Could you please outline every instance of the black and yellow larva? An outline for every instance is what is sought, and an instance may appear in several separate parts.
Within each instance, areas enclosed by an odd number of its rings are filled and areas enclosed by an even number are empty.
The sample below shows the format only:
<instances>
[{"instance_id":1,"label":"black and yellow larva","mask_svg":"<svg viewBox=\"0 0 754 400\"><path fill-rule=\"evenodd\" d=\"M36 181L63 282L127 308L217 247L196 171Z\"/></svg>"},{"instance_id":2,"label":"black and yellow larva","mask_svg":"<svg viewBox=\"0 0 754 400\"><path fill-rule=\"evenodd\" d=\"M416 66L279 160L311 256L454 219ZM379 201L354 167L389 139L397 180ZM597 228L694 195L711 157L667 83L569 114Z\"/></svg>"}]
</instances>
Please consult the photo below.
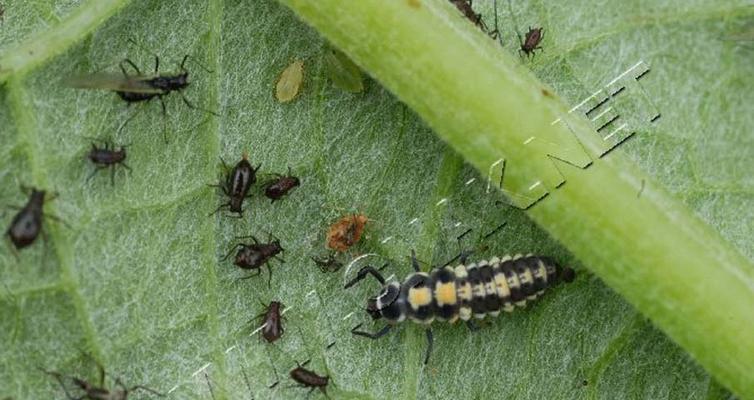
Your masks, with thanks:
<instances>
[{"instance_id":1,"label":"black and yellow larva","mask_svg":"<svg viewBox=\"0 0 754 400\"><path fill-rule=\"evenodd\" d=\"M560 282L571 282L575 276L573 269L561 267L549 257L537 256L531 254L499 257L466 265L464 259L456 267L446 266L435 268L428 273L421 272L415 256L412 251L412 265L415 271L401 283L395 282L386 283L379 271L370 266L363 267L356 277L345 285L347 289L370 274L384 286L377 296L368 299L366 310L375 320L384 319L388 324L376 333L359 331L361 323L350 331L355 335L376 339L388 333L392 327L408 319L426 327L428 347L424 363L428 362L433 340L430 326L435 319L452 323L461 320L466 321L474 330L473 319L484 319L487 315L496 316L502 311L510 312L543 294L545 290Z\"/></svg>"}]
</instances>

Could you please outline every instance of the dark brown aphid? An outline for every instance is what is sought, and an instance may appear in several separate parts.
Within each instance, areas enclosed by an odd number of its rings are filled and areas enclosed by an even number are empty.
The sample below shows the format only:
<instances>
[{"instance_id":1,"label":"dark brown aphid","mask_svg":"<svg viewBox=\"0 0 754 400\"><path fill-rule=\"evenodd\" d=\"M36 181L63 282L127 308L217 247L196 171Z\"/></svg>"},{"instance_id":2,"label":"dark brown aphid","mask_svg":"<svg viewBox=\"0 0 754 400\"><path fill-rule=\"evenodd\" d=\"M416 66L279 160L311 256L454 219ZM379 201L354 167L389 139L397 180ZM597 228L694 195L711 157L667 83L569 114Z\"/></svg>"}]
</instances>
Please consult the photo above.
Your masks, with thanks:
<instances>
[{"instance_id":1,"label":"dark brown aphid","mask_svg":"<svg viewBox=\"0 0 754 400\"><path fill-rule=\"evenodd\" d=\"M95 169L86 180L88 181L99 171L103 169L110 168L111 174L111 184L114 185L115 169L119 164L131 172L131 168L124 162L127 156L126 150L126 146L121 146L116 150L114 145L109 142L104 142L104 147L100 148L93 143L91 145L92 147L87 156L90 161L95 164Z\"/></svg>"},{"instance_id":2,"label":"dark brown aphid","mask_svg":"<svg viewBox=\"0 0 754 400\"><path fill-rule=\"evenodd\" d=\"M529 31L525 35L525 37L522 41L519 35L520 47L519 53L523 52L527 56L531 55L535 55L535 50L543 48L539 45L543 37L543 28L533 28L529 27Z\"/></svg>"},{"instance_id":3,"label":"dark brown aphid","mask_svg":"<svg viewBox=\"0 0 754 400\"><path fill-rule=\"evenodd\" d=\"M261 321L263 326L261 332L262 336L268 343L272 343L279 339L284 333L284 329L282 325L282 318L281 311L284 306L281 302L273 301L267 306L266 312L257 316L256 318L263 317Z\"/></svg>"},{"instance_id":4,"label":"dark brown aphid","mask_svg":"<svg viewBox=\"0 0 754 400\"><path fill-rule=\"evenodd\" d=\"M491 31L489 29L484 22L480 13L475 13L472 7L473 0L449 0L463 15L487 35L494 39L497 38L499 33L497 25L497 3L495 0L495 29Z\"/></svg>"},{"instance_id":5,"label":"dark brown aphid","mask_svg":"<svg viewBox=\"0 0 754 400\"><path fill-rule=\"evenodd\" d=\"M221 182L216 185L209 185L213 187L219 187L229 199L228 203L220 205L211 215L216 213L224 207L228 207L231 212L238 213L239 218L243 217L243 211L242 207L244 199L250 196L248 194L250 188L256 181L256 171L261 167L260 163L256 168L252 167L248 160L248 156L245 152L241 159L226 176L225 183ZM227 172L229 169L222 158L220 159L224 168Z\"/></svg>"},{"instance_id":6,"label":"dark brown aphid","mask_svg":"<svg viewBox=\"0 0 754 400\"><path fill-rule=\"evenodd\" d=\"M275 238L268 243L259 243L257 239L253 236L237 238L239 239L250 238L254 241L251 244L237 243L223 259L226 260L237 248L238 250L235 257L234 264L240 268L248 270L254 270L257 272L241 279L246 279L258 276L261 272L261 267L266 265L269 273L268 286L270 285L271 279L271 267L267 262L274 258L283 263L286 262L277 255L285 250L281 247L279 240Z\"/></svg>"},{"instance_id":7,"label":"dark brown aphid","mask_svg":"<svg viewBox=\"0 0 754 400\"><path fill-rule=\"evenodd\" d=\"M290 371L290 378L297 382L299 387L310 388L309 393L318 388L327 398L326 388L329 382L329 376L321 376L314 372L303 367L310 361L308 361L303 364Z\"/></svg>"},{"instance_id":8,"label":"dark brown aphid","mask_svg":"<svg viewBox=\"0 0 754 400\"><path fill-rule=\"evenodd\" d=\"M300 185L300 179L291 175L291 170L289 166L288 175L277 175L277 179L268 183L265 188L265 196L271 199L272 203L286 195L291 190Z\"/></svg>"},{"instance_id":9,"label":"dark brown aphid","mask_svg":"<svg viewBox=\"0 0 754 400\"><path fill-rule=\"evenodd\" d=\"M331 249L340 252L345 252L351 247L359 241L364 230L365 225L369 220L364 214L353 214L341 218L328 228L326 246Z\"/></svg>"},{"instance_id":10,"label":"dark brown aphid","mask_svg":"<svg viewBox=\"0 0 754 400\"><path fill-rule=\"evenodd\" d=\"M6 233L16 249L20 250L32 244L42 231L43 215L44 217L43 208L46 192L35 188L31 188L31 194L26 204L14 217Z\"/></svg>"},{"instance_id":11,"label":"dark brown aphid","mask_svg":"<svg viewBox=\"0 0 754 400\"><path fill-rule=\"evenodd\" d=\"M343 263L342 263L335 258L335 254L331 254L327 256L322 258L310 257L320 269L323 272L334 272L338 270L343 267Z\"/></svg>"},{"instance_id":12,"label":"dark brown aphid","mask_svg":"<svg viewBox=\"0 0 754 400\"><path fill-rule=\"evenodd\" d=\"M100 373L99 384L95 385L87 381L77 377L71 376L66 376L54 371L41 370L44 372L55 377L65 392L66 396L69 400L127 400L130 393L140 390L148 392L156 396L164 397L164 395L152 389L142 385L127 387L121 382L120 378L115 378L115 384L121 388L113 390L104 387L105 370L98 362L97 364ZM65 378L69 378L80 392L78 396L74 396L70 394L63 380Z\"/></svg>"}]
</instances>

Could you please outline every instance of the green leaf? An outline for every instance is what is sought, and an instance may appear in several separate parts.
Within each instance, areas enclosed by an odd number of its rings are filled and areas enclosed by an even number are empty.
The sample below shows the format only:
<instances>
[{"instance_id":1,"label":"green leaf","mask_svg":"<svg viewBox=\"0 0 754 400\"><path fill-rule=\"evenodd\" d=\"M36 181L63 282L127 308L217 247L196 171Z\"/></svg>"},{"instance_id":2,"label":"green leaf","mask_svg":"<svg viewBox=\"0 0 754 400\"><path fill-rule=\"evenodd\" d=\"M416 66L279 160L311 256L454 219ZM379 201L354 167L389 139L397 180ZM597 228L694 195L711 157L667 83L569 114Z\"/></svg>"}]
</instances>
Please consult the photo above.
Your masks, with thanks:
<instances>
[{"instance_id":1,"label":"green leaf","mask_svg":"<svg viewBox=\"0 0 754 400\"><path fill-rule=\"evenodd\" d=\"M130 2L5 2L5 22L0 27L0 151L2 204L23 205L19 184L34 185L60 193L45 209L71 226L45 220L48 237L14 257L9 245L0 254L0 398L64 398L61 388L37 367L96 380L93 363L79 353L85 350L128 385L143 384L177 398L209 398L209 378L215 399L258 398L304 398L307 391L288 387L287 373L298 361L331 378L331 398L619 398L727 398L728 392L641 314L586 269L605 270L577 259L520 210L496 204L504 197L486 191L487 179L440 139L414 113L374 81L367 81L364 93L350 94L332 86L326 77L323 55L329 45L276 1L141 1ZM752 139L751 135L752 49L735 39L748 32L754 10L744 2L664 2L651 5L610 0L599 7L574 1L503 6L498 12L505 47L494 51L516 55L515 29L544 26L543 52L516 67L516 75L530 69L572 106L641 59L653 66L644 86L664 116L602 159L631 161L650 176L641 200L667 190L728 242L719 251L752 257ZM361 321L373 328L362 306L377 287L369 281L345 292L341 285L361 264L391 262L386 271L401 278L411 271L406 257L413 247L425 263L443 263L459 252L456 236L471 228L462 245L479 249L472 259L527 252L551 256L579 271L576 282L553 290L526 309L491 320L478 332L437 323L434 352L428 366L423 368L424 334L417 326L404 326L377 342L350 336L349 329ZM157 104L127 106L112 93L69 89L59 82L67 76L93 71L118 72L117 63L127 56L147 72L153 65L152 50L161 56L161 70L174 72L185 53L212 73L188 62L192 84L184 93L197 106L218 111L219 119L186 107L176 94L166 97L168 115L164 120ZM284 173L289 165L303 183L288 197L271 205L257 185L242 219L208 215L225 200L211 187L222 174L220 160L235 163L245 150L261 173ZM322 273L308 257L324 255L324 233L331 222L348 212L363 212L371 218L365 237L352 254L376 253L337 273ZM239 235L266 238L269 231L282 241L286 264L273 263L271 287L264 278L237 280L245 274L223 259ZM93 136L129 145L128 163L134 172L117 171L115 187L105 172L85 181L93 167L84 159ZM250 336L250 321L273 298L287 304L285 336L272 347ZM304 60L304 83L295 102L280 104L273 95L279 73L295 59ZM485 84L470 64L468 73L429 81L430 73L409 75L417 85ZM549 229L556 214L565 221L555 234L579 227L565 209L533 217ZM604 220L604 230L588 231L589 246L600 247L615 220ZM439 8L463 33L474 28L448 7ZM491 52L496 43L480 35L464 36L469 44ZM357 38L370 36L369 24L344 32ZM479 2L487 25L492 25L492 4ZM507 226L487 240L480 238L503 222ZM616 266L636 257L626 253L615 259ZM653 293L658 302L677 293ZM639 286L629 273L623 285ZM585 254L584 244L573 247L574 254ZM2 222L8 224L14 212L6 210ZM340 27L349 27L349 15L343 15ZM268 390L278 374L283 384ZM121 133L116 129L137 112ZM575 178L566 171L568 191Z\"/></svg>"}]
</instances>

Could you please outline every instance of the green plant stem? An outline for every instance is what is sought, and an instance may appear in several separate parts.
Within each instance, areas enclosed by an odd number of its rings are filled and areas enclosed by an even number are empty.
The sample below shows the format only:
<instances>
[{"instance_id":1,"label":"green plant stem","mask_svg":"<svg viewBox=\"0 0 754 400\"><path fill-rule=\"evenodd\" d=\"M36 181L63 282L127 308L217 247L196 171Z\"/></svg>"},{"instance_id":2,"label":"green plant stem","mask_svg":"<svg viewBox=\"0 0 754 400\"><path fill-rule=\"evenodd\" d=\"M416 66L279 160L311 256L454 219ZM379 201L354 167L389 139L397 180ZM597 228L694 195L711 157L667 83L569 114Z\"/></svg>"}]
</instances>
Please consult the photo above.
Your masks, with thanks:
<instances>
[{"instance_id":1,"label":"green plant stem","mask_svg":"<svg viewBox=\"0 0 754 400\"><path fill-rule=\"evenodd\" d=\"M526 211L528 215L573 252L583 263L635 306L731 390L745 399L754 397L754 266L694 215L691 211L639 170L619 149L601 158L595 131L584 119L568 115L566 104L555 98L521 63L498 47L444 0L281 0L418 113L448 143L483 174L500 158L506 159L505 184L519 194L534 181L549 190L549 196ZM553 164L546 155L561 151L583 168L587 163L562 139L565 125L550 123L562 116L595 163L585 170L555 161L566 183L556 189L557 179L547 175ZM528 138L546 138L542 143L559 143L554 149L526 145ZM642 181L646 186L638 197Z\"/></svg>"},{"instance_id":2,"label":"green plant stem","mask_svg":"<svg viewBox=\"0 0 754 400\"><path fill-rule=\"evenodd\" d=\"M0 56L0 83L5 81L12 75L22 74L62 53L97 28L107 19L131 1L129 0L91 0L82 4L67 17L56 26L50 29L46 29L9 50Z\"/></svg>"}]
</instances>

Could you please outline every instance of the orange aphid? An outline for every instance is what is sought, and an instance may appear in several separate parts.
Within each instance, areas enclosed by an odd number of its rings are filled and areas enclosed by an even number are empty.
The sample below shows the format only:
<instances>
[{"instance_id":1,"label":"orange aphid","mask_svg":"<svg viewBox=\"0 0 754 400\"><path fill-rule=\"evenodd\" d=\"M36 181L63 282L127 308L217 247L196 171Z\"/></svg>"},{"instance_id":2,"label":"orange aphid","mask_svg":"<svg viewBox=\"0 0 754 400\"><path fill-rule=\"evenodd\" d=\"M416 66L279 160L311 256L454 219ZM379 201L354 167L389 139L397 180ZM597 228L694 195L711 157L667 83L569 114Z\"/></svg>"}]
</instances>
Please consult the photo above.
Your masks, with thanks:
<instances>
[{"instance_id":1,"label":"orange aphid","mask_svg":"<svg viewBox=\"0 0 754 400\"><path fill-rule=\"evenodd\" d=\"M328 228L326 246L331 249L340 252L344 252L359 241L364 230L366 224L369 220L364 214L354 214L342 217L334 223Z\"/></svg>"}]
</instances>

